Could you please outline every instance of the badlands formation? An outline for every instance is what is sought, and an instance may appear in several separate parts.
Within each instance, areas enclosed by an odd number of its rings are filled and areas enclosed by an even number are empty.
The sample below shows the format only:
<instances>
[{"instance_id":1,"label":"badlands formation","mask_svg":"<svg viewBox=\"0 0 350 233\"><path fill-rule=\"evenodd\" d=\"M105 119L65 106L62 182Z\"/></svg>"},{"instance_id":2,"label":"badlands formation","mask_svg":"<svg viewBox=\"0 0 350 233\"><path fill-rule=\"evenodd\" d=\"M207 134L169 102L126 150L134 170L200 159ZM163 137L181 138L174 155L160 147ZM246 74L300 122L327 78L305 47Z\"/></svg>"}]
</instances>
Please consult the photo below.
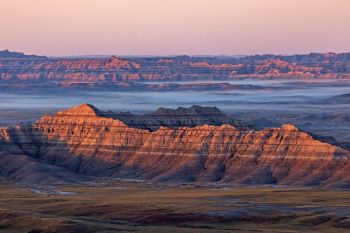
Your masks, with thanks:
<instances>
[{"instance_id":1,"label":"badlands formation","mask_svg":"<svg viewBox=\"0 0 350 233\"><path fill-rule=\"evenodd\" d=\"M257 130L244 126L240 123L231 120L217 108L194 106L190 108L179 108L175 110L160 108L154 113L138 116L127 113L104 112L89 104L84 104L60 111L53 115L45 115L31 125L22 125L0 129L0 175L8 179L26 183L71 182L87 180L93 177L103 177L145 180L153 182L179 183L196 182L219 182L231 184L254 185L272 184L277 185L335 187L347 188L350 186L349 161L350 152L338 147L315 139L307 133L299 130L294 126L287 124L280 127Z\"/></svg>"},{"instance_id":2,"label":"badlands formation","mask_svg":"<svg viewBox=\"0 0 350 233\"><path fill-rule=\"evenodd\" d=\"M187 90L219 89L224 90L238 88L253 88L248 86L237 87L223 83L217 86L201 84L184 85L166 84L141 84L138 82L158 81L189 81L232 80L244 78L279 79L335 79L339 78L346 79L350 78L349 74L350 60L350 53L314 53L302 55L283 56L275 55L265 55L249 56L240 58L234 57L194 57L186 56L164 57L136 57L120 58L115 56L98 58L51 58L6 51L0 51L0 79L3 84L0 88L18 88L29 87L34 88L38 85L42 86L60 88L88 88L110 90L148 90L163 91L172 90L176 91Z\"/></svg>"}]
</instances>

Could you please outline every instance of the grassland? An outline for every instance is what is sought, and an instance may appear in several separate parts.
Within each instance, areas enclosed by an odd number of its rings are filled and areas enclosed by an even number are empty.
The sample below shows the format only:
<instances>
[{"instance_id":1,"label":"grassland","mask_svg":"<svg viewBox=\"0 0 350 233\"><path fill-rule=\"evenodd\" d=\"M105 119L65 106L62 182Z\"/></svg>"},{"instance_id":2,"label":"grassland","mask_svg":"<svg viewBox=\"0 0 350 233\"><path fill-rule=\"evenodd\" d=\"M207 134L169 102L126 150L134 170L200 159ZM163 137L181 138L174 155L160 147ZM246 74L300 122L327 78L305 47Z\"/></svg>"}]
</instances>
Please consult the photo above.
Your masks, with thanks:
<instances>
[{"instance_id":1,"label":"grassland","mask_svg":"<svg viewBox=\"0 0 350 233\"><path fill-rule=\"evenodd\" d=\"M0 232L28 232L32 233L53 232L176 232L323 232L343 232L350 231L350 197L350 192L345 190L308 189L300 188L253 187L233 187L189 185L157 185L139 182L133 182L109 180L102 180L95 183L89 183L48 187L24 187L0 180Z\"/></svg>"}]
</instances>

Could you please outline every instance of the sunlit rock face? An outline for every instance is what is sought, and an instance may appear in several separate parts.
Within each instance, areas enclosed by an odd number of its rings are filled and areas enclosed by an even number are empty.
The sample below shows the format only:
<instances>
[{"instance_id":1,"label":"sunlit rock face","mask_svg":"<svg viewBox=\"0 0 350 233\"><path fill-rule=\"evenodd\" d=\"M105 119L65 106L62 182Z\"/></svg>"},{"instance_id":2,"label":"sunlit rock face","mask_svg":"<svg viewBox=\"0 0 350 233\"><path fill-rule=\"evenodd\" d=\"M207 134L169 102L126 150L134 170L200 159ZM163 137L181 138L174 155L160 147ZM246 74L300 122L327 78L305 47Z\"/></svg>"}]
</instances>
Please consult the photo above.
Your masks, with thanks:
<instances>
[{"instance_id":1,"label":"sunlit rock face","mask_svg":"<svg viewBox=\"0 0 350 233\"><path fill-rule=\"evenodd\" d=\"M350 173L349 152L337 147L314 139L306 133L299 131L294 125L284 125L279 128L273 128L258 131L237 126L233 124L211 125L200 125L192 124L187 127L182 126L178 127L164 125L154 130L142 129L125 124L109 112L109 116L88 103L58 112L54 115L45 115L30 127L26 126L3 129L0 134L1 150L11 154L23 154L40 163L64 169L68 172L81 175L99 176L148 180L155 182L221 182L239 184L269 184L307 186L312 185L340 187L350 187ZM177 110L161 109L152 114L157 115L176 114ZM218 109L210 108L205 111L218 114ZM180 108L180 112L187 113L192 110ZM7 169L8 175L12 172Z\"/></svg>"}]
</instances>

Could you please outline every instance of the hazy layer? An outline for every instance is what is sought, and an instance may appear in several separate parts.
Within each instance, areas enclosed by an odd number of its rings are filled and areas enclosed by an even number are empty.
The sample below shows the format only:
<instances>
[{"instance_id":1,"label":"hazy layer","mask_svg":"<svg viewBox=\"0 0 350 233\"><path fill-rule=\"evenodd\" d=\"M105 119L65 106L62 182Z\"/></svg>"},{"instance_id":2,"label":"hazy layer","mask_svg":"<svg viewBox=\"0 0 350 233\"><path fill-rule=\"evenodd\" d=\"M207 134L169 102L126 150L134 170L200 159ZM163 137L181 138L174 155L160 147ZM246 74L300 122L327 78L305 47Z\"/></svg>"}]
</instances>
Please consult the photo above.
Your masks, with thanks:
<instances>
[{"instance_id":1,"label":"hazy layer","mask_svg":"<svg viewBox=\"0 0 350 233\"><path fill-rule=\"evenodd\" d=\"M308 112L313 111L322 111L337 107L337 103L323 105L322 101L333 96L350 93L350 81L325 80L310 82L305 81L269 80L243 80L241 81L223 81L232 84L250 84L269 88L260 90L209 91L197 92L190 91L178 92L123 92L75 90L60 90L56 92L37 92L33 93L29 91L4 92L0 93L1 102L0 108L64 108L84 102L90 103L104 109L135 111L150 111L162 106L171 107L196 105L207 105L216 106L228 112L244 109L250 110L265 109L277 110L286 109L293 111L299 111L306 108Z\"/></svg>"},{"instance_id":2,"label":"hazy layer","mask_svg":"<svg viewBox=\"0 0 350 233\"><path fill-rule=\"evenodd\" d=\"M159 107L172 107L197 105L208 106L216 106L234 118L261 128L266 127L277 127L284 123L293 123L301 129L323 136L332 136L345 145L350 147L350 105L349 96L339 96L350 92L350 81L335 80L303 81L273 80L251 80L226 81L235 84L250 84L268 87L261 90L243 90L200 92L187 91L183 92L115 92L76 90L62 90L45 92L39 91L34 92L28 91L4 92L0 93L0 126L13 125L22 122L32 121L40 118L42 114L86 102L93 104L102 110L129 111L136 113L152 112Z\"/></svg>"}]
</instances>

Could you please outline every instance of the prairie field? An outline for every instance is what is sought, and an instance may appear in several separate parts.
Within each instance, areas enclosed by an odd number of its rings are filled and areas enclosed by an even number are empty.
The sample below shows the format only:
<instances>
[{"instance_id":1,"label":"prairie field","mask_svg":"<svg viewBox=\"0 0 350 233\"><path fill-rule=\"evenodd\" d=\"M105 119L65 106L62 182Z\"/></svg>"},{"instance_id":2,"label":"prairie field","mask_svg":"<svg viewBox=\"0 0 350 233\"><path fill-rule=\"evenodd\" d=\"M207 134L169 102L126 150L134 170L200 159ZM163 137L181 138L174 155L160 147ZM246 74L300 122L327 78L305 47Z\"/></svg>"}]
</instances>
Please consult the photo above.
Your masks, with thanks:
<instances>
[{"instance_id":1,"label":"prairie field","mask_svg":"<svg viewBox=\"0 0 350 233\"><path fill-rule=\"evenodd\" d=\"M51 187L30 187L15 185L6 181L1 181L0 198L0 232L12 233L17 232L29 232L33 233L46 232L328 232L346 232L350 227L350 193L346 190L335 190L304 188L264 187L232 187L218 184L196 185L163 185L132 181L110 180L100 180L90 183L84 183Z\"/></svg>"}]
</instances>

